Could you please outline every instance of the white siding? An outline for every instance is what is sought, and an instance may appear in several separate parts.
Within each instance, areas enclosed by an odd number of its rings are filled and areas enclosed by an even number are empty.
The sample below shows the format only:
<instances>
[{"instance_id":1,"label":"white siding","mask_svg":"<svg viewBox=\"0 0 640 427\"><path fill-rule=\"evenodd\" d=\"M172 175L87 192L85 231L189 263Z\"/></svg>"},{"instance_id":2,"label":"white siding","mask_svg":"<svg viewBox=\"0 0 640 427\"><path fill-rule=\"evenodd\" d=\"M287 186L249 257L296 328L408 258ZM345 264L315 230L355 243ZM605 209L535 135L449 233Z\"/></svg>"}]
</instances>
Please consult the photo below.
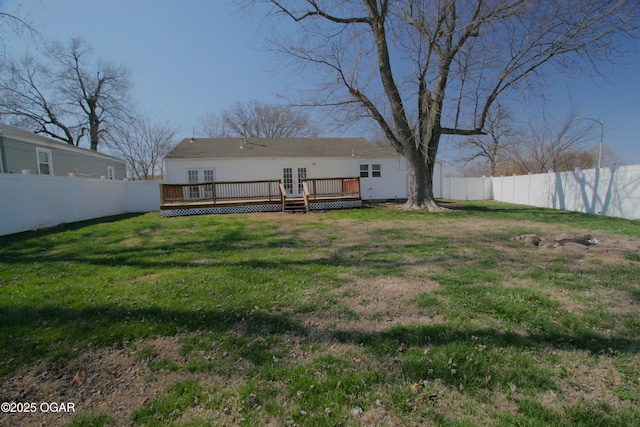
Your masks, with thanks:
<instances>
[{"instance_id":1,"label":"white siding","mask_svg":"<svg viewBox=\"0 0 640 427\"><path fill-rule=\"evenodd\" d=\"M173 159L165 159L166 183L186 183L186 171L192 169L215 169L216 181L243 181L277 179L282 179L283 169L287 167L307 167L307 178L321 178L354 177L360 176L360 164L369 164L369 178L361 178L362 200L397 199L407 198L408 192L408 184L405 158L400 157L394 158L324 158L235 159L213 160ZM371 164L381 164L381 175L379 179L371 177ZM440 187L440 180L438 176L438 192Z\"/></svg>"}]
</instances>

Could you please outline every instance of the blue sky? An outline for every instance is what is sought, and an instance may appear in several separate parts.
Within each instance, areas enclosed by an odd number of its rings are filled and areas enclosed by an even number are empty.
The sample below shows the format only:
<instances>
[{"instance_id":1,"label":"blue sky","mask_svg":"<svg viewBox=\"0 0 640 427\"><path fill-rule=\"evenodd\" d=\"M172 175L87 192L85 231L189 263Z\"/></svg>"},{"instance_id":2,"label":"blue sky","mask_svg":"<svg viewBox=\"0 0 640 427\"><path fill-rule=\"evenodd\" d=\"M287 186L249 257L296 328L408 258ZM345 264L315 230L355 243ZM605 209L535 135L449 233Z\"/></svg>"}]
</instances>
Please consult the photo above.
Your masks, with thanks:
<instances>
[{"instance_id":1,"label":"blue sky","mask_svg":"<svg viewBox=\"0 0 640 427\"><path fill-rule=\"evenodd\" d=\"M261 18L259 14L251 16L240 11L234 2L222 0L108 0L0 0L0 11L16 12L35 26L45 38L66 42L73 37L82 37L93 47L96 55L127 66L133 71L134 98L147 111L160 118L168 118L183 131L181 136L190 137L198 118L211 111L218 111L238 101L244 102L254 99L270 103L282 103L279 94L290 94L291 88L301 84L287 79L288 71L279 70L279 64L270 53L257 50L262 45L257 29ZM595 82L586 78L557 79L553 98L547 100L547 113L562 118L575 107L581 117L588 117L604 122L604 143L616 150L625 164L640 164L640 54L640 45L634 54L628 56L608 80ZM9 54L20 56L30 47L26 40L17 40L3 33ZM455 155L445 147L440 151L440 160L453 161ZM599 140L600 129L598 125L594 129L594 141Z\"/></svg>"}]
</instances>

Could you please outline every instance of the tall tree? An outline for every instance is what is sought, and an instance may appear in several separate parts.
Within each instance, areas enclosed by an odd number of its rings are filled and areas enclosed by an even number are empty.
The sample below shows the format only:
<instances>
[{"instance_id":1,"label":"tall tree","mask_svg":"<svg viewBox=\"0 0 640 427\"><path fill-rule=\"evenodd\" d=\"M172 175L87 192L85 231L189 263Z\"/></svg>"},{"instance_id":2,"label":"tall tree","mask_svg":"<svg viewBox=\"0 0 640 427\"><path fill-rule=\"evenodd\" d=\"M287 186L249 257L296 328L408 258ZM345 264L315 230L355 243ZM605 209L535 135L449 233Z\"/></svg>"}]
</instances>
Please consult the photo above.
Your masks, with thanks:
<instances>
[{"instance_id":1,"label":"tall tree","mask_svg":"<svg viewBox=\"0 0 640 427\"><path fill-rule=\"evenodd\" d=\"M87 135L91 150L97 151L105 133L109 131L109 127L125 119L129 103L130 73L128 69L103 60L93 61L91 48L81 39L74 38L66 45L55 43L47 49L47 53L40 60L27 55L21 61L11 60L0 66L0 114L11 117L13 122L27 128L74 145L79 145L82 139Z\"/></svg>"},{"instance_id":2,"label":"tall tree","mask_svg":"<svg viewBox=\"0 0 640 427\"><path fill-rule=\"evenodd\" d=\"M257 138L313 137L318 135L318 129L312 122L309 115L288 106L262 103L256 99L246 103L237 102L233 105L222 110L220 115L210 114L200 119L201 132L210 137L243 136Z\"/></svg>"},{"instance_id":3,"label":"tall tree","mask_svg":"<svg viewBox=\"0 0 640 427\"><path fill-rule=\"evenodd\" d=\"M409 197L405 208L439 210L433 195L433 171L442 135L478 135L483 133L491 107L499 99L518 89L522 89L554 67L571 67L572 71L587 69L615 52L619 37L637 37L640 4L635 0L329 0L270 0L270 17L292 20L299 31L298 36L278 33L290 29L291 25L274 25L277 49L292 58L299 64L328 72L326 80L320 83L321 96L313 102L317 104L340 106L349 118L366 116L376 122L394 148L407 159L410 181Z\"/></svg>"},{"instance_id":4,"label":"tall tree","mask_svg":"<svg viewBox=\"0 0 640 427\"><path fill-rule=\"evenodd\" d=\"M128 168L135 178L141 180L150 180L163 175L163 160L165 156L174 146L178 129L171 124L169 120L161 120L153 118L149 113L140 113L130 118L130 122L117 127L109 133L108 145L116 155L127 162Z\"/></svg>"}]
</instances>

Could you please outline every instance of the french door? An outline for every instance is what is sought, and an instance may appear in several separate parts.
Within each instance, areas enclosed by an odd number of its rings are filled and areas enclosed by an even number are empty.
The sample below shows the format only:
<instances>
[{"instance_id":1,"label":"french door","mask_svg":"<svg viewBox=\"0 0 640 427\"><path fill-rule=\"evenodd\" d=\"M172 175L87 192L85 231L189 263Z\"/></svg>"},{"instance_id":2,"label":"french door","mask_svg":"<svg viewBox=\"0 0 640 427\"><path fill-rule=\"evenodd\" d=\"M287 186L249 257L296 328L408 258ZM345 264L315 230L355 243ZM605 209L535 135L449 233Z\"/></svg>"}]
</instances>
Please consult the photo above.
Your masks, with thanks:
<instances>
[{"instance_id":1,"label":"french door","mask_svg":"<svg viewBox=\"0 0 640 427\"><path fill-rule=\"evenodd\" d=\"M285 188L287 195L294 197L302 197L302 185L303 179L307 178L307 167L284 167L283 170L283 184Z\"/></svg>"},{"instance_id":2,"label":"french door","mask_svg":"<svg viewBox=\"0 0 640 427\"><path fill-rule=\"evenodd\" d=\"M186 170L187 178L187 182L190 184L195 184L188 187L188 198L191 199L212 198L212 185L203 185L200 183L209 183L215 181L215 169L192 169Z\"/></svg>"}]
</instances>

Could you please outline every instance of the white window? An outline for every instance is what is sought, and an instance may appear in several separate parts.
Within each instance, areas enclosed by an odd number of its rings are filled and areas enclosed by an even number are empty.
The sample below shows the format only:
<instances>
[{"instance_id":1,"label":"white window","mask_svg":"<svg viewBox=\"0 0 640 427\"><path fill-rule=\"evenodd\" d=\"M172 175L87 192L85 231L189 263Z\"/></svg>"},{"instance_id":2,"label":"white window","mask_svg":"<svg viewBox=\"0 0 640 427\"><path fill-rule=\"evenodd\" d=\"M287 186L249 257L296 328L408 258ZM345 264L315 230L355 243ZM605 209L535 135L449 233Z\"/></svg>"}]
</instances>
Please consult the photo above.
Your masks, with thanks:
<instances>
[{"instance_id":1,"label":"white window","mask_svg":"<svg viewBox=\"0 0 640 427\"><path fill-rule=\"evenodd\" d=\"M305 167L299 167L301 168L297 168L298 182L298 193L301 194L303 193L303 180L307 178L307 168Z\"/></svg>"},{"instance_id":2,"label":"white window","mask_svg":"<svg viewBox=\"0 0 640 427\"><path fill-rule=\"evenodd\" d=\"M204 181L207 182L211 182L215 181L215 171L213 170L204 170Z\"/></svg>"},{"instance_id":3,"label":"white window","mask_svg":"<svg viewBox=\"0 0 640 427\"><path fill-rule=\"evenodd\" d=\"M201 184L199 185L192 185L188 187L189 190L188 197L192 199L203 198L211 198L213 195L213 185L209 184L215 181L215 169L192 169L187 171L187 182L190 184Z\"/></svg>"},{"instance_id":4,"label":"white window","mask_svg":"<svg viewBox=\"0 0 640 427\"><path fill-rule=\"evenodd\" d=\"M215 181L215 169L192 169L187 171L187 183L194 183L211 182Z\"/></svg>"},{"instance_id":5,"label":"white window","mask_svg":"<svg viewBox=\"0 0 640 427\"><path fill-rule=\"evenodd\" d=\"M360 177L363 178L368 178L369 176L369 165L367 164L361 164L360 167Z\"/></svg>"},{"instance_id":6,"label":"white window","mask_svg":"<svg viewBox=\"0 0 640 427\"><path fill-rule=\"evenodd\" d=\"M39 148L36 148L38 169L38 175L53 175L53 170L51 158L51 151Z\"/></svg>"},{"instance_id":7,"label":"white window","mask_svg":"<svg viewBox=\"0 0 640 427\"><path fill-rule=\"evenodd\" d=\"M107 179L111 180L115 180L115 168L112 166L107 166Z\"/></svg>"},{"instance_id":8,"label":"white window","mask_svg":"<svg viewBox=\"0 0 640 427\"><path fill-rule=\"evenodd\" d=\"M377 178L381 177L381 164L372 164L371 167L371 175L373 178Z\"/></svg>"},{"instance_id":9,"label":"white window","mask_svg":"<svg viewBox=\"0 0 640 427\"><path fill-rule=\"evenodd\" d=\"M293 192L293 168L283 168L283 184L285 188L287 194L292 194Z\"/></svg>"},{"instance_id":10,"label":"white window","mask_svg":"<svg viewBox=\"0 0 640 427\"><path fill-rule=\"evenodd\" d=\"M187 173L187 179L188 183L197 183L198 181L198 171L196 170L188 170Z\"/></svg>"}]
</instances>

